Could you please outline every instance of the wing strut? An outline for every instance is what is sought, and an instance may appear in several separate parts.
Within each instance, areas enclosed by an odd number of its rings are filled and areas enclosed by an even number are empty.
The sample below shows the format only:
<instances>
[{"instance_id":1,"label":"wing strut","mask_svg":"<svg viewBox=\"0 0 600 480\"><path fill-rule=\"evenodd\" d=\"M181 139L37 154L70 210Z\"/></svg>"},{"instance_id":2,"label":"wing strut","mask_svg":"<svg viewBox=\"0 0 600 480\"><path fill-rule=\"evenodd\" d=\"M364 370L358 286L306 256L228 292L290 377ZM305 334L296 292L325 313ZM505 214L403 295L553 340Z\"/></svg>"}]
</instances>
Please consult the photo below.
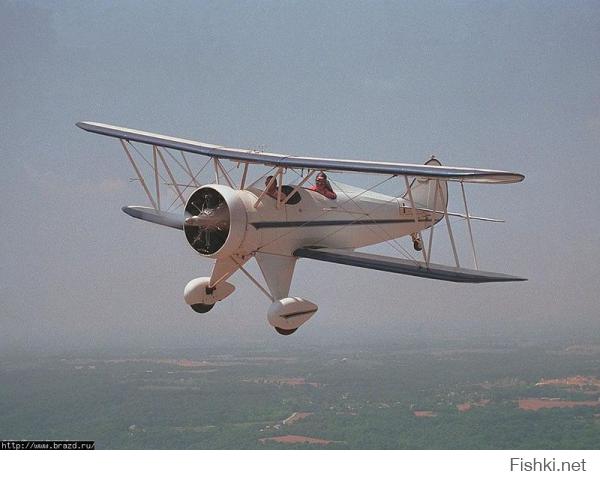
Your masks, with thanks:
<instances>
[{"instance_id":1,"label":"wing strut","mask_svg":"<svg viewBox=\"0 0 600 480\"><path fill-rule=\"evenodd\" d=\"M447 208L448 201L444 201L444 214L449 235L455 261L457 268L460 268L459 258L458 255L454 238L450 223ZM436 180L436 188L440 188L439 181ZM434 207L437 211L437 206L434 205ZM435 212L433 215L435 216Z\"/></svg>"},{"instance_id":2,"label":"wing strut","mask_svg":"<svg viewBox=\"0 0 600 480\"><path fill-rule=\"evenodd\" d=\"M461 187L462 195L464 204L467 223L469 235L472 248L472 252L476 269L479 270L478 260L475 247L472 230L471 225L469 212L467 204L466 195L463 181L460 183Z\"/></svg>"},{"instance_id":3,"label":"wing strut","mask_svg":"<svg viewBox=\"0 0 600 480\"><path fill-rule=\"evenodd\" d=\"M277 195L276 208L280 210L281 206L280 202L282 194L283 174L283 170L284 169L280 168L278 174L278 186Z\"/></svg>"},{"instance_id":4,"label":"wing strut","mask_svg":"<svg viewBox=\"0 0 600 480\"><path fill-rule=\"evenodd\" d=\"M192 182L196 187L200 186L196 179L196 178L202 170L197 174L194 176L191 168L185 156L183 151L180 151L182 158L187 169L182 169L187 172L190 177ZM181 165L170 152L169 150L166 150L177 163L181 166Z\"/></svg>"},{"instance_id":5,"label":"wing strut","mask_svg":"<svg viewBox=\"0 0 600 480\"><path fill-rule=\"evenodd\" d=\"M242 177L240 184L240 190L242 190L244 189L247 176L248 168L249 164L248 163L244 163L244 167Z\"/></svg>"},{"instance_id":6,"label":"wing strut","mask_svg":"<svg viewBox=\"0 0 600 480\"><path fill-rule=\"evenodd\" d=\"M154 209L158 211L159 209L150 192L138 167L133 158L126 145L125 140L121 139L120 138L120 142L125 151L128 158L135 171L140 182Z\"/></svg>"},{"instance_id":7,"label":"wing strut","mask_svg":"<svg viewBox=\"0 0 600 480\"><path fill-rule=\"evenodd\" d=\"M173 186L177 193L178 197L185 207L186 202L178 185L162 153L158 147L153 147L156 151L161 160L164 167L171 180ZM157 192L158 190L158 182L157 184ZM158 170L155 171L158 173ZM159 207L160 209L160 204Z\"/></svg>"},{"instance_id":8,"label":"wing strut","mask_svg":"<svg viewBox=\"0 0 600 480\"><path fill-rule=\"evenodd\" d=\"M436 216L435 212L431 217L431 222L429 235L428 250L427 256L428 260L427 265L429 268L429 263L431 259L431 255L433 236ZM433 202L434 210L437 210L437 198L439 190L439 183L436 178L435 183L436 187L435 188L434 198ZM414 204L413 207L417 207Z\"/></svg>"},{"instance_id":9,"label":"wing strut","mask_svg":"<svg viewBox=\"0 0 600 480\"><path fill-rule=\"evenodd\" d=\"M158 169L157 150L157 146L152 146L153 166L152 165L154 175L156 200L157 205L159 212L161 209L160 197L159 176Z\"/></svg>"},{"instance_id":10,"label":"wing strut","mask_svg":"<svg viewBox=\"0 0 600 480\"><path fill-rule=\"evenodd\" d=\"M222 165L219 158L215 156L215 165L218 170L220 170L229 186L232 188L236 188L234 184L234 183L229 175Z\"/></svg>"}]
</instances>

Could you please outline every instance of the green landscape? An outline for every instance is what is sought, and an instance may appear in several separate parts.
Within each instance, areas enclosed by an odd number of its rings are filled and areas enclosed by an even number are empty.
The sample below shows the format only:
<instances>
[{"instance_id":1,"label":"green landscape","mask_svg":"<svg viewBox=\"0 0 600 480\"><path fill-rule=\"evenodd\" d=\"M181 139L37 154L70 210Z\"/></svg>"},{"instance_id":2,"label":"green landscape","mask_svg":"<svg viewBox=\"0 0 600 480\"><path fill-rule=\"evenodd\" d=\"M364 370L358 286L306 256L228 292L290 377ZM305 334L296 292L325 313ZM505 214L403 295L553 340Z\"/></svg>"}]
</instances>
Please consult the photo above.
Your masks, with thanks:
<instances>
[{"instance_id":1,"label":"green landscape","mask_svg":"<svg viewBox=\"0 0 600 480\"><path fill-rule=\"evenodd\" d=\"M600 441L600 345L519 345L455 340L426 345L418 342L395 345L320 347L290 347L289 341L279 349L268 348L190 349L119 353L67 354L34 359L22 357L3 358L0 364L0 439L37 440L51 439L94 440L99 449L598 449Z\"/></svg>"}]
</instances>

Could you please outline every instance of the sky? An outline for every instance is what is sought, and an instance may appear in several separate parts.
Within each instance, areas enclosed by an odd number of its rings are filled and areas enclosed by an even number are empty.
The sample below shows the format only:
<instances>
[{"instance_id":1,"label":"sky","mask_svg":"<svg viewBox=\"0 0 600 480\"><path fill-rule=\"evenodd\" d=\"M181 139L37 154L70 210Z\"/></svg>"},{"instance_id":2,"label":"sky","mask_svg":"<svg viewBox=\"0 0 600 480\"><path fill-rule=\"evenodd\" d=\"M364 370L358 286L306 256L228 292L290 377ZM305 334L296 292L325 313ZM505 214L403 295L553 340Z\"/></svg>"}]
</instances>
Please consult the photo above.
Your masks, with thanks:
<instances>
[{"instance_id":1,"label":"sky","mask_svg":"<svg viewBox=\"0 0 600 480\"><path fill-rule=\"evenodd\" d=\"M102 2L0 1L0 144L2 148L0 262L0 352L57 352L78 349L197 347L231 344L269 346L400 341L407 338L475 337L489 339L562 337L588 341L600 340L600 226L597 222L600 130L600 3L576 1L403 2L137 1ZM524 182L512 185L474 186L468 190L472 214L507 219L503 224L479 223L473 226L482 268L528 277L528 283L473 286L447 283L302 260L298 263L291 293L319 304L319 313L291 337L279 337L265 321L269 301L239 272L232 280L238 290L204 317L194 313L183 302L183 288L191 278L209 275L212 265L189 248L181 232L133 220L120 211L122 205L143 203L144 198L117 140L88 134L74 126L80 120L96 121L230 146L316 156L422 163L433 153L445 164L517 171L527 176ZM352 175L338 180L366 185L373 180ZM460 210L460 198L451 186L450 209ZM461 235L460 256L470 258L465 236ZM447 246L440 246L438 261L450 262Z\"/></svg>"}]
</instances>

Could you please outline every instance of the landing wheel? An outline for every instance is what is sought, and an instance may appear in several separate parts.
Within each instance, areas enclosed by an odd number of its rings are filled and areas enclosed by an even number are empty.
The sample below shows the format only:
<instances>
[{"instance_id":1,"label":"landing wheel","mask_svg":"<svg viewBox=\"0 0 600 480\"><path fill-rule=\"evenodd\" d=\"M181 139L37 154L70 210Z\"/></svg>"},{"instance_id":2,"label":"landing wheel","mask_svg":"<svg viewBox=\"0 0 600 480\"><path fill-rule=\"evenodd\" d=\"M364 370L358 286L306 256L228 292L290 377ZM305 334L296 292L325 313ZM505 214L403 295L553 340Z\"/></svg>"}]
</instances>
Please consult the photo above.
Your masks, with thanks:
<instances>
[{"instance_id":1,"label":"landing wheel","mask_svg":"<svg viewBox=\"0 0 600 480\"><path fill-rule=\"evenodd\" d=\"M285 336L293 334L297 329L288 329L290 330L280 328L278 327L274 327L277 332L282 335L286 335Z\"/></svg>"},{"instance_id":2,"label":"landing wheel","mask_svg":"<svg viewBox=\"0 0 600 480\"><path fill-rule=\"evenodd\" d=\"M200 303L191 305L190 306L195 312L200 313L206 313L211 310L214 306L216 304L205 304Z\"/></svg>"}]
</instances>

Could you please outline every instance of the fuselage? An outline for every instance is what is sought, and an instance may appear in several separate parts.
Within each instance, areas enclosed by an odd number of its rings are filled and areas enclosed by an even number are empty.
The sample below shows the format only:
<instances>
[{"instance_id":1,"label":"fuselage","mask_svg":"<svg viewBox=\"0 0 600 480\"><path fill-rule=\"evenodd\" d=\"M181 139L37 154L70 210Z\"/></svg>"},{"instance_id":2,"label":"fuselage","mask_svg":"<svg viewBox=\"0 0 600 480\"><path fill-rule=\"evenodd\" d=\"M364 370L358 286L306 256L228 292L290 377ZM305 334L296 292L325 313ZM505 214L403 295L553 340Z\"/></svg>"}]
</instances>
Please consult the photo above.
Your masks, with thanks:
<instances>
[{"instance_id":1,"label":"fuselage","mask_svg":"<svg viewBox=\"0 0 600 480\"><path fill-rule=\"evenodd\" d=\"M249 238L253 238L259 252L285 255L292 255L296 249L307 246L349 249L359 248L415 233L430 226L432 213L417 209L416 216L408 199L377 194L364 193L360 196L344 191L336 191L338 197L333 201L315 191L303 188L299 189L300 201L294 204L280 204L278 209L276 199L265 195L256 203L262 192L260 189L250 188L238 192L246 208ZM443 217L438 213L436 220Z\"/></svg>"}]
</instances>

